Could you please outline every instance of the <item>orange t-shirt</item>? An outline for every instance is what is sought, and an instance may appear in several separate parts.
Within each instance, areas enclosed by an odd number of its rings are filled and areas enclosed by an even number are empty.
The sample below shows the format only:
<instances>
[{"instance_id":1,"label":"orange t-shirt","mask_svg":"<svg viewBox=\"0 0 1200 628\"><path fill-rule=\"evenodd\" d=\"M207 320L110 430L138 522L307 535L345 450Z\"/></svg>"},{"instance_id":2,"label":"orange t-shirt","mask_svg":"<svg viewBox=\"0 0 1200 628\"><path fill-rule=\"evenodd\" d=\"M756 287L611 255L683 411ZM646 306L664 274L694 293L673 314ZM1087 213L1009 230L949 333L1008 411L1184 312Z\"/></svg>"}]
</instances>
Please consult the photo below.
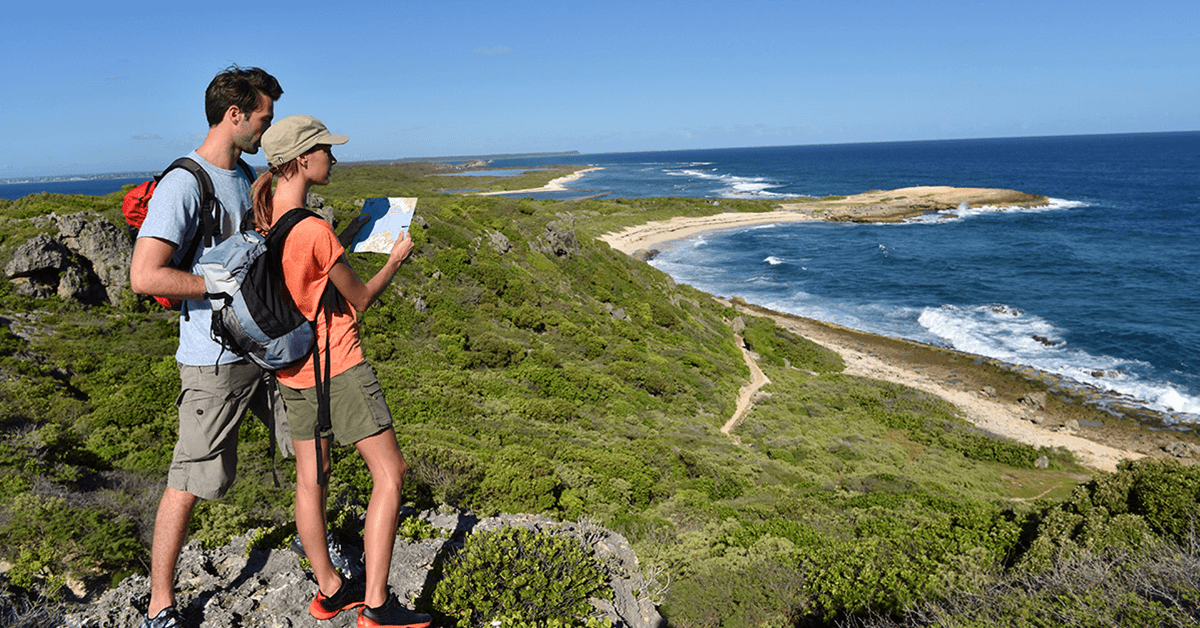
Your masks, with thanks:
<instances>
[{"instance_id":1,"label":"orange t-shirt","mask_svg":"<svg viewBox=\"0 0 1200 628\"><path fill-rule=\"evenodd\" d=\"M310 320L316 315L321 297L329 279L328 272L339 260L344 252L330 224L322 219L310 216L296 224L285 240L282 258L284 280L292 297L301 313ZM317 348L321 353L321 370L325 369L325 345L327 334L330 340L331 376L335 376L364 361L355 310L340 296L347 313L333 313L329 326L326 326L324 314L317 318ZM312 355L305 360L289 368L276 371L278 381L292 389L303 389L315 386Z\"/></svg>"}]
</instances>

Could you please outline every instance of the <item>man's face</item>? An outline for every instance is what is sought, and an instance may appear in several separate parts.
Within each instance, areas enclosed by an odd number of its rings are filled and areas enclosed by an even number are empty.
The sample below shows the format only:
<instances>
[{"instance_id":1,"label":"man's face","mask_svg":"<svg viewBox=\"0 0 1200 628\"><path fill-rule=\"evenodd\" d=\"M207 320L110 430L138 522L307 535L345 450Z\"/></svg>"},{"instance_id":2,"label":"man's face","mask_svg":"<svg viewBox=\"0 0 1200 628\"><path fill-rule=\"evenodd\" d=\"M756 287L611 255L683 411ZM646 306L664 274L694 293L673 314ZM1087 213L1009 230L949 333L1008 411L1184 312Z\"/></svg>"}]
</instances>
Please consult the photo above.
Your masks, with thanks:
<instances>
[{"instance_id":1,"label":"man's face","mask_svg":"<svg viewBox=\"0 0 1200 628\"><path fill-rule=\"evenodd\" d=\"M262 135L272 122L274 113L274 101L265 95L260 93L258 107L247 115L244 114L235 134L234 143L244 154L257 154L261 143Z\"/></svg>"}]
</instances>

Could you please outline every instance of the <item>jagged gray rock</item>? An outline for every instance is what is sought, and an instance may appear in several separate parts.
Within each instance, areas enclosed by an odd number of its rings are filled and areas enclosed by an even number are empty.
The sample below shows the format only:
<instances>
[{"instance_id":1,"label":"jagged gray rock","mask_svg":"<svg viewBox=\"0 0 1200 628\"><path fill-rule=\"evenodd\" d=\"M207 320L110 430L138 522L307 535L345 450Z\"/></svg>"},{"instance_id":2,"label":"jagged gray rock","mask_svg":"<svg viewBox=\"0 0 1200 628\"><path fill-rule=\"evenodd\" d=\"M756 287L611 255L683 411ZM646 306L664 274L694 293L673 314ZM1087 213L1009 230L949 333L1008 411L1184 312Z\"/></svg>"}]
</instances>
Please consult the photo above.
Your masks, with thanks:
<instances>
[{"instance_id":1,"label":"jagged gray rock","mask_svg":"<svg viewBox=\"0 0 1200 628\"><path fill-rule=\"evenodd\" d=\"M130 266L132 258L132 245L126 232L98 214L87 212L82 212L75 214L58 216L54 215L59 231L59 240L80 259L82 270L99 279L109 303L119 304L124 288L128 285Z\"/></svg>"},{"instance_id":2,"label":"jagged gray rock","mask_svg":"<svg viewBox=\"0 0 1200 628\"><path fill-rule=\"evenodd\" d=\"M545 254L569 259L573 255L578 255L581 251L578 239L571 225L564 224L559 221L552 221L546 224L545 231L532 246L537 250Z\"/></svg>"},{"instance_id":3,"label":"jagged gray rock","mask_svg":"<svg viewBox=\"0 0 1200 628\"><path fill-rule=\"evenodd\" d=\"M512 248L510 241L504 234L497 231L488 231L488 243L497 253L502 255L508 253Z\"/></svg>"},{"instance_id":4,"label":"jagged gray rock","mask_svg":"<svg viewBox=\"0 0 1200 628\"><path fill-rule=\"evenodd\" d=\"M44 234L39 234L19 246L5 268L6 275L14 284L18 292L38 298L44 298L56 294L59 275L69 264L70 251L58 241Z\"/></svg>"},{"instance_id":5,"label":"jagged gray rock","mask_svg":"<svg viewBox=\"0 0 1200 628\"><path fill-rule=\"evenodd\" d=\"M59 271L66 267L69 255L69 251L60 243L44 234L38 234L18 247L10 261L6 266L5 271L9 278L30 276L45 271Z\"/></svg>"},{"instance_id":6,"label":"jagged gray rock","mask_svg":"<svg viewBox=\"0 0 1200 628\"><path fill-rule=\"evenodd\" d=\"M132 245L126 233L100 215L88 211L62 216L55 214L40 218L38 224L55 226L59 232L53 236L39 234L19 246L5 268L6 274L20 292L41 298L55 295L89 304L105 301L117 305L127 285L132 255Z\"/></svg>"},{"instance_id":7,"label":"jagged gray rock","mask_svg":"<svg viewBox=\"0 0 1200 628\"><path fill-rule=\"evenodd\" d=\"M255 531L251 531L222 548L207 551L194 540L185 545L178 564L176 583L176 604L187 619L210 628L253 626L288 628L336 628L355 625L356 613L347 612L330 621L317 621L306 610L318 587L290 550L249 550ZM447 508L422 512L415 515L444 532L439 538L412 542L397 538L388 582L393 593L402 601L426 607L432 595L436 565L460 546L464 534L521 525L545 533L571 536L592 549L598 561L609 571L614 594L612 602L593 600L593 606L617 628L660 628L666 625L650 597L654 584L645 581L636 557L625 538L586 519L573 523L562 523L537 515L508 515L479 519L467 512ZM65 618L64 625L70 628L123 628L137 625L148 601L149 583L146 577L137 574Z\"/></svg>"}]
</instances>

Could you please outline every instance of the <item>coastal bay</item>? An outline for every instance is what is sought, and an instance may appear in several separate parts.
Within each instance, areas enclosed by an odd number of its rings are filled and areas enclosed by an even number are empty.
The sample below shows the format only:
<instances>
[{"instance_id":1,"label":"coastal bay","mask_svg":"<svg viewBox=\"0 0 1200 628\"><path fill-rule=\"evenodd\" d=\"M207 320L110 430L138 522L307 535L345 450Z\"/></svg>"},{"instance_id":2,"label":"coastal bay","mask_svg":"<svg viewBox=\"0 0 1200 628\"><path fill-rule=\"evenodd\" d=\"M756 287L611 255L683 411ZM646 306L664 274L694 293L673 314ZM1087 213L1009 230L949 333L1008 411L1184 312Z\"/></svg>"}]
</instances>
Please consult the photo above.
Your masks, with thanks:
<instances>
[{"instance_id":1,"label":"coastal bay","mask_svg":"<svg viewBox=\"0 0 1200 628\"><path fill-rule=\"evenodd\" d=\"M1162 416L1147 410L1130 408L1126 416L1114 416L1086 405L1089 394L1050 393L1051 403L1045 403L1044 391L1053 388L1062 378L960 351L873 334L752 305L739 298L717 300L735 306L748 314L771 317L779 326L837 352L846 363L846 373L901 384L929 392L954 404L972 424L990 433L1037 447L1061 448L1070 451L1083 466L1100 471L1114 472L1121 461L1146 457L1183 458L1186 463L1195 463L1181 452L1190 452L1198 441L1191 432L1166 429ZM775 211L755 213L731 212L699 217L680 217L644 223L597 237L625 254L645 259L654 257L656 246L722 229L801 221L888 222L960 207L1034 207L1048 203L1047 197L1012 190L939 186L922 186L883 191L876 190L850 196L781 202ZM1001 383L1014 378L1030 385L1007 386Z\"/></svg>"}]
</instances>

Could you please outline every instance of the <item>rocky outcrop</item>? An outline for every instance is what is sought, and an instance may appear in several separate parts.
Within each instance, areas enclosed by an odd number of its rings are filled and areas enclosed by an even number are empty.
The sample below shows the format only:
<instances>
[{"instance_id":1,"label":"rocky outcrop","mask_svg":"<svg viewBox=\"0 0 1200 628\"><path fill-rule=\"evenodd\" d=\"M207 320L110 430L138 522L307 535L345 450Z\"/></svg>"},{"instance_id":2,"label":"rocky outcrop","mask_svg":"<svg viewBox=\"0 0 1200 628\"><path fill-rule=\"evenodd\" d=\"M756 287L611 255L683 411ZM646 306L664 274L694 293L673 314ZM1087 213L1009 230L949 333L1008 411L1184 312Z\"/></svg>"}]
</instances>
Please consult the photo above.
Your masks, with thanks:
<instances>
[{"instance_id":1,"label":"rocky outcrop","mask_svg":"<svg viewBox=\"0 0 1200 628\"><path fill-rule=\"evenodd\" d=\"M83 212L64 216L52 214L39 220L44 224L58 229L55 235L40 234L20 245L5 268L6 275L16 286L18 292L40 298L57 295L62 298L88 304L108 303L118 304L127 285L132 255L132 244L125 232L98 214Z\"/></svg>"},{"instance_id":2,"label":"rocky outcrop","mask_svg":"<svg viewBox=\"0 0 1200 628\"><path fill-rule=\"evenodd\" d=\"M300 566L298 555L287 549L251 549L254 530L217 550L204 550L195 540L186 545L179 560L176 580L177 606L192 623L212 628L255 626L287 628L353 626L356 613L347 612L330 621L317 621L306 610L318 587L308 571ZM617 628L659 628L666 625L651 600L656 584L644 580L636 557L625 538L585 520L575 523L560 523L544 517L527 515L508 515L479 519L464 511L426 511L415 515L441 531L439 538L415 541L396 539L388 585L401 601L426 610L440 572L438 565L460 547L465 534L518 525L546 533L572 537L591 548L596 559L608 570L614 594L612 601L593 600L593 606ZM76 628L136 627L148 601L149 585L147 577L137 574L65 618L65 626Z\"/></svg>"},{"instance_id":3,"label":"rocky outcrop","mask_svg":"<svg viewBox=\"0 0 1200 628\"><path fill-rule=\"evenodd\" d=\"M59 237L63 244L80 258L85 263L78 269L88 271L99 280L110 304L118 304L128 282L132 252L132 245L125 231L98 215L90 213L81 213L56 217L59 230Z\"/></svg>"},{"instance_id":4,"label":"rocky outcrop","mask_svg":"<svg viewBox=\"0 0 1200 628\"><path fill-rule=\"evenodd\" d=\"M512 247L510 241L504 234L497 231L489 231L487 234L487 241L490 247L498 254L503 255L511 251Z\"/></svg>"},{"instance_id":5,"label":"rocky outcrop","mask_svg":"<svg viewBox=\"0 0 1200 628\"><path fill-rule=\"evenodd\" d=\"M573 229L573 224L566 224L562 221L552 221L546 224L545 231L532 246L536 250L544 254L568 259L573 255L578 255L581 251L578 239Z\"/></svg>"},{"instance_id":6,"label":"rocky outcrop","mask_svg":"<svg viewBox=\"0 0 1200 628\"><path fill-rule=\"evenodd\" d=\"M39 298L49 297L56 293L60 275L67 266L71 253L58 241L48 236L39 234L18 247L10 261L5 268L6 275L15 285L19 293Z\"/></svg>"}]
</instances>

